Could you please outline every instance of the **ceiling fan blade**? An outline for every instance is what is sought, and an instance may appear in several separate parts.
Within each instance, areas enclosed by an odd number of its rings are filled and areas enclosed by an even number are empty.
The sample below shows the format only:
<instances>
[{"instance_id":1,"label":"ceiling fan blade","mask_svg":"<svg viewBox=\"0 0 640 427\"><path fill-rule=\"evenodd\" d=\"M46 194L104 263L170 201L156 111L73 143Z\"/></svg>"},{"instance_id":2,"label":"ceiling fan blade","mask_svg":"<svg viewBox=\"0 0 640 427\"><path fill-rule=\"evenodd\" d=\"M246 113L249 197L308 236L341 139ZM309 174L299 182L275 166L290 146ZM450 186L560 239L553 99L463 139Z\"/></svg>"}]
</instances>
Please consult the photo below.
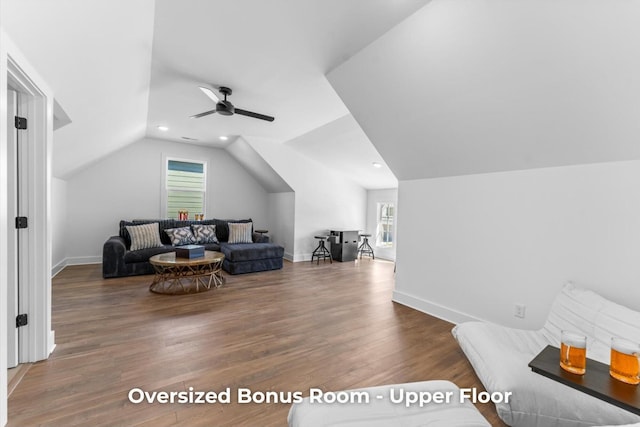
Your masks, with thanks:
<instances>
[{"instance_id":1,"label":"ceiling fan blade","mask_svg":"<svg viewBox=\"0 0 640 427\"><path fill-rule=\"evenodd\" d=\"M216 103L218 103L220 100L216 94L210 89L209 88L200 86L199 89L206 95Z\"/></svg>"},{"instance_id":2,"label":"ceiling fan blade","mask_svg":"<svg viewBox=\"0 0 640 427\"><path fill-rule=\"evenodd\" d=\"M198 118L206 116L212 114L216 113L216 109L215 109L213 110L212 110L201 113L191 116L189 117L192 118Z\"/></svg>"},{"instance_id":3,"label":"ceiling fan blade","mask_svg":"<svg viewBox=\"0 0 640 427\"><path fill-rule=\"evenodd\" d=\"M246 116L263 120L271 122L274 121L274 117L269 116L237 108L235 108L235 114L238 114Z\"/></svg>"}]
</instances>

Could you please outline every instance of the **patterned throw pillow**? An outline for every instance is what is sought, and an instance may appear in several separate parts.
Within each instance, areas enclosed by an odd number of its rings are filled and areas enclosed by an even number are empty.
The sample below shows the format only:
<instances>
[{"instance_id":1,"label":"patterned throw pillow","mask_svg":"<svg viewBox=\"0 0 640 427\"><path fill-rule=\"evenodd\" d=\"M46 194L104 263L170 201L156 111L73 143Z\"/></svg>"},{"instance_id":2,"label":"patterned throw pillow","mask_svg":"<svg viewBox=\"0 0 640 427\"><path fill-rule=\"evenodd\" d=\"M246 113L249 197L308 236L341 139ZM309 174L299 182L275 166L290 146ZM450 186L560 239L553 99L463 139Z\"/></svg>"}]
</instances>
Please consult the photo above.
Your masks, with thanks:
<instances>
[{"instance_id":1,"label":"patterned throw pillow","mask_svg":"<svg viewBox=\"0 0 640 427\"><path fill-rule=\"evenodd\" d=\"M202 244L207 243L219 243L219 242L216 236L216 225L210 225L194 224L190 227L192 227L193 233L198 243Z\"/></svg>"},{"instance_id":2,"label":"patterned throw pillow","mask_svg":"<svg viewBox=\"0 0 640 427\"><path fill-rule=\"evenodd\" d=\"M228 243L252 243L252 228L253 224L251 222L247 223L232 223L228 223L229 229L229 236Z\"/></svg>"},{"instance_id":3,"label":"patterned throw pillow","mask_svg":"<svg viewBox=\"0 0 640 427\"><path fill-rule=\"evenodd\" d=\"M165 232L168 236L173 246L187 245L196 243L196 239L192 233L190 227L179 227L181 228L166 229Z\"/></svg>"},{"instance_id":4,"label":"patterned throw pillow","mask_svg":"<svg viewBox=\"0 0 640 427\"><path fill-rule=\"evenodd\" d=\"M160 239L158 223L151 223L135 226L125 226L131 238L131 242L130 251L149 248L162 247L163 245Z\"/></svg>"}]
</instances>

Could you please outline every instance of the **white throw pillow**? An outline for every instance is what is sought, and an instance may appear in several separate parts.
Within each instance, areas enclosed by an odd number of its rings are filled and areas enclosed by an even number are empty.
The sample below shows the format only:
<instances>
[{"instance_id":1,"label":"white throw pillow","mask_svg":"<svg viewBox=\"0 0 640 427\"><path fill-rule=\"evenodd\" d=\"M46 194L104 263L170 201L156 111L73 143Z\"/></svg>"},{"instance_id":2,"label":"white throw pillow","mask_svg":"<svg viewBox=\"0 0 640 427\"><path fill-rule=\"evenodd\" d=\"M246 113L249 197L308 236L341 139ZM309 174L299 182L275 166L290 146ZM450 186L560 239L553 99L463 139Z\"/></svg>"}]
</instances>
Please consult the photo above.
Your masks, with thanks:
<instances>
[{"instance_id":1,"label":"white throw pillow","mask_svg":"<svg viewBox=\"0 0 640 427\"><path fill-rule=\"evenodd\" d=\"M229 229L229 234L228 243L252 243L252 231L253 225L251 222L247 223L232 223L228 223Z\"/></svg>"},{"instance_id":2,"label":"white throw pillow","mask_svg":"<svg viewBox=\"0 0 640 427\"><path fill-rule=\"evenodd\" d=\"M133 226L125 226L131 238L131 243L130 250L137 250L149 248L162 247L163 245L160 238L159 231L159 223L152 223L148 224L145 224Z\"/></svg>"}]
</instances>

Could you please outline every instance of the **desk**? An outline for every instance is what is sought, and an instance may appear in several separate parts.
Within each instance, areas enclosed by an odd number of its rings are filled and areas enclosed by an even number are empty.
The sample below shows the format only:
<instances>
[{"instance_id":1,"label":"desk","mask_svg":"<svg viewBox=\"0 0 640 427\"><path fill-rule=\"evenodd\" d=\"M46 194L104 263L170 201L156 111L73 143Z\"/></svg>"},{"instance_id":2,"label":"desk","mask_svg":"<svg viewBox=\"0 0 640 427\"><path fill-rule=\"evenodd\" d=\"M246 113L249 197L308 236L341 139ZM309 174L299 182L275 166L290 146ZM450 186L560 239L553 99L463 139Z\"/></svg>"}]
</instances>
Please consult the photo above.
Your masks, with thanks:
<instances>
[{"instance_id":1,"label":"desk","mask_svg":"<svg viewBox=\"0 0 640 427\"><path fill-rule=\"evenodd\" d=\"M528 364L532 371L568 386L581 391L602 400L636 414L640 415L640 386L630 385L614 379L609 374L609 366L587 358L586 373L581 376L564 371L559 365L559 359L560 349L549 345Z\"/></svg>"}]
</instances>

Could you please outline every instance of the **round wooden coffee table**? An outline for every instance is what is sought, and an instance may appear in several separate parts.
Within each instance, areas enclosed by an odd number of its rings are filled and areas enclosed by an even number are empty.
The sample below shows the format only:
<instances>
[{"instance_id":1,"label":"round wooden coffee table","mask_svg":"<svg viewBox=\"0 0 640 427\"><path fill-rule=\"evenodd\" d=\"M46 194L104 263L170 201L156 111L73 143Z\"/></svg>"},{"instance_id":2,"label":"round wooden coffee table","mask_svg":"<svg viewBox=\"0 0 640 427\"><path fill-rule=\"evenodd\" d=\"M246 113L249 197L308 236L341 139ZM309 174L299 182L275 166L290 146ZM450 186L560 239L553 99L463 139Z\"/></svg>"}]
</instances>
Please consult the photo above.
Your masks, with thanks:
<instances>
[{"instance_id":1,"label":"round wooden coffee table","mask_svg":"<svg viewBox=\"0 0 640 427\"><path fill-rule=\"evenodd\" d=\"M149 288L150 292L173 295L202 292L210 290L212 286L217 288L223 284L222 267L224 256L221 252L211 251L205 251L204 257L190 259L177 257L175 252L154 255L148 260L155 270L154 280Z\"/></svg>"}]
</instances>

